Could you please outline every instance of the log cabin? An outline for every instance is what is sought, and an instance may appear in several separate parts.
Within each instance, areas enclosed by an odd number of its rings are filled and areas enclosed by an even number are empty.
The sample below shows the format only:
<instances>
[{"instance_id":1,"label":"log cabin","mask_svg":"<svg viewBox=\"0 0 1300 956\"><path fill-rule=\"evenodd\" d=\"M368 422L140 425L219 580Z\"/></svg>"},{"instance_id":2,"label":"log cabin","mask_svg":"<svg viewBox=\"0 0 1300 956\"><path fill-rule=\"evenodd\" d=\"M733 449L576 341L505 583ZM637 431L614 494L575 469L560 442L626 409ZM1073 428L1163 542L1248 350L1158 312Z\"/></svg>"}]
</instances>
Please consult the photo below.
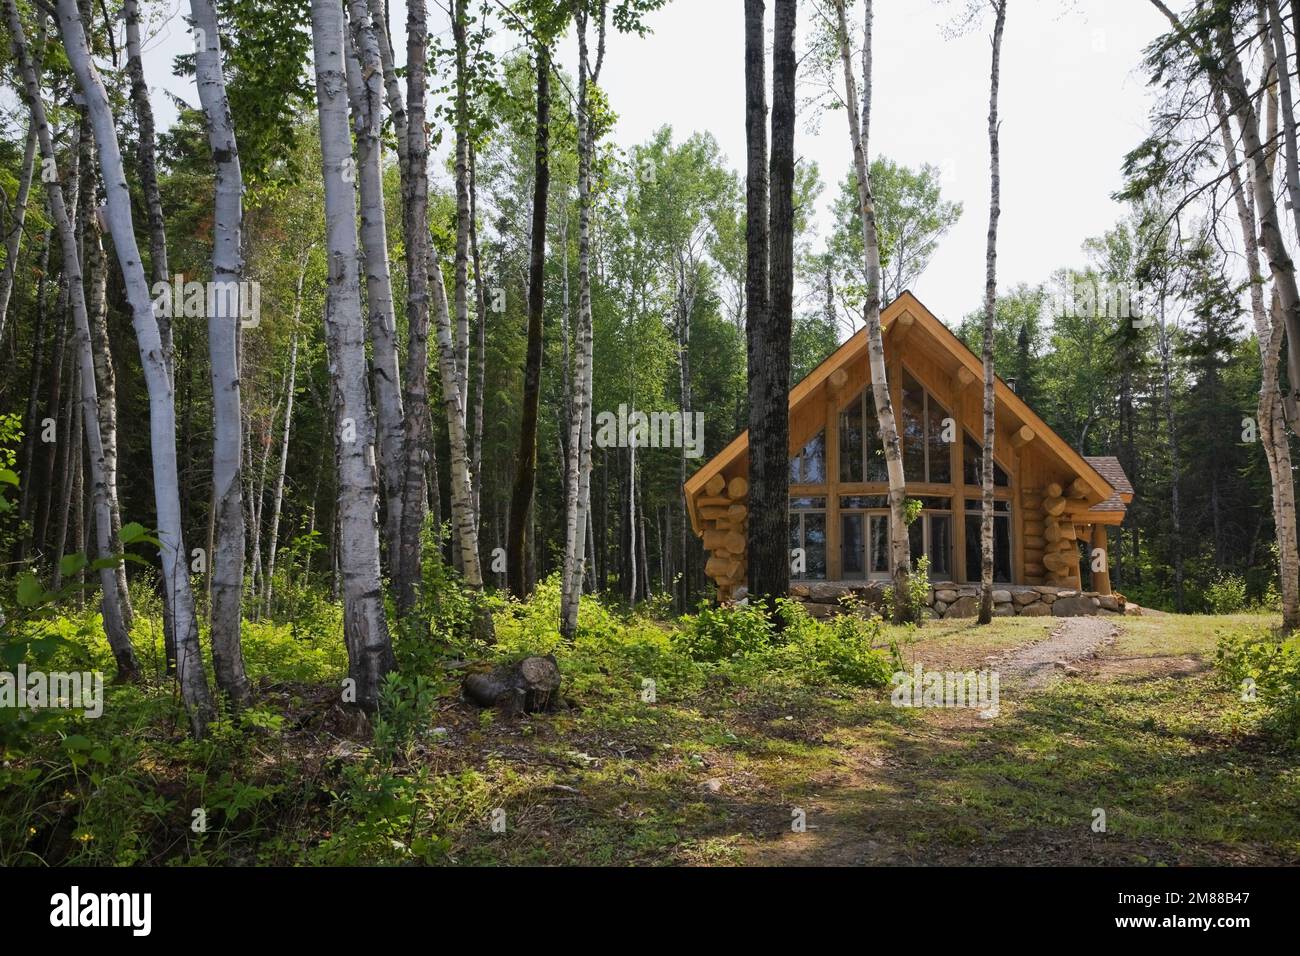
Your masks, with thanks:
<instances>
[{"instance_id":1,"label":"log cabin","mask_svg":"<svg viewBox=\"0 0 1300 956\"><path fill-rule=\"evenodd\" d=\"M908 498L921 501L921 515L908 527L913 562L926 555L934 594L971 593L959 586L979 582L983 397L982 361L911 293L906 291L881 312L887 377L899 430ZM889 527L885 462L872 395L866 329L859 330L793 388L789 396L790 450L789 521L790 549L801 557L791 581L860 583L889 579ZM1121 524L1134 491L1115 457L1083 457L1041 420L1007 381L995 381L994 495L995 499L994 585L1006 596L1013 591L1078 596L1086 569L1093 594L1111 595L1106 528ZM746 581L748 435L745 431L688 479L684 487L691 526L709 554L706 570L723 602L738 597ZM1021 613L1021 597L1004 596L1007 613Z\"/></svg>"}]
</instances>

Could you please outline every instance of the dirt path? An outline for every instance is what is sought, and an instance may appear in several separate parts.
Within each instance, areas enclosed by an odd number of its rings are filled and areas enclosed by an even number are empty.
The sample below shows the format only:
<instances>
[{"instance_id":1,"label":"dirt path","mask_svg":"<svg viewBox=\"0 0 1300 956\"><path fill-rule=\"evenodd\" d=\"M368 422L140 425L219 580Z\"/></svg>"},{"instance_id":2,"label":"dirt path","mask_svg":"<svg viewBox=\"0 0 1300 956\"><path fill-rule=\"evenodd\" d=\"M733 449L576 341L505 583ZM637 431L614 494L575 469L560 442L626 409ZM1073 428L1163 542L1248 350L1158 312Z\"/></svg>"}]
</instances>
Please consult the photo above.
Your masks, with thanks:
<instances>
[{"instance_id":1,"label":"dirt path","mask_svg":"<svg viewBox=\"0 0 1300 956\"><path fill-rule=\"evenodd\" d=\"M1063 618L1061 623L1046 640L1010 652L993 661L993 668L999 671L1002 680L1019 681L1026 689L1036 689L1046 686L1056 673L1074 673L1070 662L1094 657L1101 646L1113 642L1118 635L1118 628L1108 619L1100 617Z\"/></svg>"},{"instance_id":2,"label":"dirt path","mask_svg":"<svg viewBox=\"0 0 1300 956\"><path fill-rule=\"evenodd\" d=\"M845 752L837 770L804 804L809 827L804 834L789 833L747 848L745 863L768 866L851 866L893 864L923 865L935 861L924 849L908 845L902 838L909 828L926 825L928 811L917 780L931 772L933 744L948 735L969 733L981 722L974 710L927 710L925 724L901 732L903 744L884 753L869 739L856 740ZM1055 677L1081 675L1071 662L1095 658L1103 646L1114 642L1120 633L1117 624L1102 617L1064 618L1047 638L988 659L988 667L999 672L1001 682L1022 691L1042 691ZM978 847L967 862L986 863L990 860ZM1018 858L1015 847L996 851L1002 855L1011 854L1004 862ZM944 824L941 813L927 821L939 827Z\"/></svg>"}]
</instances>

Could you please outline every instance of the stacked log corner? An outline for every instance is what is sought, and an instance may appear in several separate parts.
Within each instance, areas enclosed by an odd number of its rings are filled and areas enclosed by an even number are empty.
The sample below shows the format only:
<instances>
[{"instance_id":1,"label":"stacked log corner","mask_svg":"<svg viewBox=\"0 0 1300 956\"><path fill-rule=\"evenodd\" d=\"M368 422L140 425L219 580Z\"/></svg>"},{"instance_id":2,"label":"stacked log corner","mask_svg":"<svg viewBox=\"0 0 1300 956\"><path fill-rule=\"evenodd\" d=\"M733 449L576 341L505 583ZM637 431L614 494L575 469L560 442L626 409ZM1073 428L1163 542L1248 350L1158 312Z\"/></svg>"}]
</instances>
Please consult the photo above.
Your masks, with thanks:
<instances>
[{"instance_id":1,"label":"stacked log corner","mask_svg":"<svg viewBox=\"0 0 1300 956\"><path fill-rule=\"evenodd\" d=\"M705 570L707 575L717 585L719 602L732 601L737 589L746 583L747 575L748 480L742 476L733 477L728 481L720 474L714 476L706 483L703 495L697 499L697 508L703 533L703 546L710 554Z\"/></svg>"}]
</instances>

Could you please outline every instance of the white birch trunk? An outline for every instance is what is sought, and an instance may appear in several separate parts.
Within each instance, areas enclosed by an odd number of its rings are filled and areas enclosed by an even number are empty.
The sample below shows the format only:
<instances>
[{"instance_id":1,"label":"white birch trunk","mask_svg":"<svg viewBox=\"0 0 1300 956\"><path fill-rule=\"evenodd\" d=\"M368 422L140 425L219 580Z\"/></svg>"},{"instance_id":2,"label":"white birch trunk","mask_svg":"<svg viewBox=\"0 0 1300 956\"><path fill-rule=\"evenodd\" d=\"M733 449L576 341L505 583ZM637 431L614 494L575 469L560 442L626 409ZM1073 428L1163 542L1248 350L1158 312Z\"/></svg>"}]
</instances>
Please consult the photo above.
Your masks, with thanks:
<instances>
[{"instance_id":1,"label":"white birch trunk","mask_svg":"<svg viewBox=\"0 0 1300 956\"><path fill-rule=\"evenodd\" d=\"M117 136L117 124L100 77L90 57L76 0L58 0L58 17L64 45L90 113L101 162L108 207L108 221L123 277L149 396L151 445L155 499L165 587L168 593L174 625L178 677L194 735L202 737L214 710L202 662L193 592L190 583L182 528L175 437L177 432L172 390L157 322L134 232L130 195Z\"/></svg>"},{"instance_id":2,"label":"white birch trunk","mask_svg":"<svg viewBox=\"0 0 1300 956\"><path fill-rule=\"evenodd\" d=\"M191 14L199 40L196 55L196 83L206 122L215 172L214 220L211 281L215 294L208 295L208 336L213 395L213 500L216 511L214 550L209 556L212 656L217 683L235 708L246 706L251 692L244 665L241 640L241 603L243 586L245 535L241 480L241 399L237 349L238 328L244 311L242 303L242 172L225 84L218 18L213 0L190 0Z\"/></svg>"},{"instance_id":3,"label":"white birch trunk","mask_svg":"<svg viewBox=\"0 0 1300 956\"><path fill-rule=\"evenodd\" d=\"M384 28L372 26L366 0L347 0L350 24L346 71L356 145L357 178L360 200L360 235L365 264L366 302L374 370L375 408L385 506L384 539L389 566L396 569L400 547L402 492L405 477L403 403L383 189L381 128L384 97L384 77L377 36Z\"/></svg>"},{"instance_id":4,"label":"white birch trunk","mask_svg":"<svg viewBox=\"0 0 1300 956\"><path fill-rule=\"evenodd\" d=\"M838 24L840 56L846 85L846 101L861 215L866 263L867 287L865 314L873 397L886 457L890 507L891 558L894 594L894 616L897 621L912 617L908 599L911 566L910 544L907 531L905 479L899 437L888 384L880 316L880 251L874 204L865 149L865 133L869 128L869 109L865 109L860 121L858 113L857 83L853 71L844 0L834 0ZM871 38L872 1L865 0L866 38ZM869 41L863 55L864 68L870 64ZM870 88L870 76L864 78L864 88Z\"/></svg>"},{"instance_id":5,"label":"white birch trunk","mask_svg":"<svg viewBox=\"0 0 1300 956\"><path fill-rule=\"evenodd\" d=\"M979 624L991 624L993 610L994 542L994 458L995 424L994 328L996 309L996 277L997 229L1000 212L1000 168L998 114L998 97L1000 77L1000 58L1006 13L1006 0L994 0L996 19L993 33L988 126L990 157L990 207L986 251L986 272L982 352L983 368L983 434L981 468L982 507L981 512L981 597L978 616Z\"/></svg>"},{"instance_id":6,"label":"white birch trunk","mask_svg":"<svg viewBox=\"0 0 1300 956\"><path fill-rule=\"evenodd\" d=\"M374 421L369 401L365 347L365 325L361 311L355 195L348 173L352 161L346 96L344 19L341 0L311 0L312 28L327 229L328 290L325 323L335 413L339 527L339 562L342 575L345 637L349 654L349 671L357 704L371 710L377 705L381 682L394 665L381 588L377 518L377 484L374 461Z\"/></svg>"},{"instance_id":7,"label":"white birch trunk","mask_svg":"<svg viewBox=\"0 0 1300 956\"><path fill-rule=\"evenodd\" d=\"M48 204L61 245L64 271L73 316L80 387L79 403L82 411L82 429L87 442L94 504L97 557L106 558L113 553L111 515L105 475L104 453L100 434L98 401L90 332L77 243L61 185L56 180L46 182ZM55 163L53 139L40 93L39 82L27 48L23 26L14 0L5 0L5 9L33 128L38 141L42 159ZM102 591L101 608L105 633L115 658L119 680L135 680L139 675L139 666L122 616L116 571L111 565L99 571ZM84 503L79 499L65 502L65 513L75 507L80 510Z\"/></svg>"},{"instance_id":8,"label":"white birch trunk","mask_svg":"<svg viewBox=\"0 0 1300 956\"><path fill-rule=\"evenodd\" d=\"M590 238L591 226L591 170L594 139L589 113L590 86L599 74L599 57L596 71L590 71L586 30L588 17L579 10L576 27L579 46L579 82L577 128L579 165L578 178L579 235L578 244L578 316L575 347L573 411L570 423L566 485L566 544L562 576L561 616L560 629L564 638L572 640L577 631L580 600L584 577L584 530L588 529L592 462L592 373L593 345ZM599 44L603 55L605 24L603 6L598 25Z\"/></svg>"}]
</instances>

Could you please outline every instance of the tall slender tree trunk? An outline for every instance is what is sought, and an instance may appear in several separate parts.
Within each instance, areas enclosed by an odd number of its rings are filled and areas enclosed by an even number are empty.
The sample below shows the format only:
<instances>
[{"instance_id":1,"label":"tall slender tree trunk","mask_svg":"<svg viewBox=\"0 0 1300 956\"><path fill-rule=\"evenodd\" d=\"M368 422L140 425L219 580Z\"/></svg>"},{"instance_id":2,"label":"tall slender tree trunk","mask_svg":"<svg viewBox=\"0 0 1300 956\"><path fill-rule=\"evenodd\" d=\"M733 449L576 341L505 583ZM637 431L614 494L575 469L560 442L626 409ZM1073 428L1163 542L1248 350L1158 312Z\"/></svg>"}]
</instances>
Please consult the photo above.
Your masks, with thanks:
<instances>
[{"instance_id":1,"label":"tall slender tree trunk","mask_svg":"<svg viewBox=\"0 0 1300 956\"><path fill-rule=\"evenodd\" d=\"M528 291L528 329L519 443L515 479L512 490L507 547L507 578L512 594L523 600L528 594L527 558L525 538L536 481L538 416L540 400L545 302L545 267L546 233L550 179L549 145L550 123L550 51L545 43L537 43L536 111L532 217Z\"/></svg>"},{"instance_id":2,"label":"tall slender tree trunk","mask_svg":"<svg viewBox=\"0 0 1300 956\"><path fill-rule=\"evenodd\" d=\"M468 345L469 325L468 302L469 225L470 209L468 166L471 134L468 53L468 0L452 0L452 29L455 53L455 182L457 217L454 300L456 322L453 337L455 348L455 363L457 387L462 399L461 413L463 426L467 423L468 379Z\"/></svg>"},{"instance_id":3,"label":"tall slender tree trunk","mask_svg":"<svg viewBox=\"0 0 1300 956\"><path fill-rule=\"evenodd\" d=\"M418 599L422 549L422 537L427 509L428 486L426 470L432 450L428 387L429 290L431 257L428 224L428 196L427 181L428 143L425 131L425 55L428 37L426 0L408 0L407 43L407 97L410 109L400 118L409 124L399 138L399 149L405 143L403 193L407 283L408 347L405 372L404 449L406 474L403 492L400 567L397 585L397 606L404 619L414 610ZM395 106L393 110L395 126L400 120ZM432 490L435 498L438 490L434 481Z\"/></svg>"},{"instance_id":4,"label":"tall slender tree trunk","mask_svg":"<svg viewBox=\"0 0 1300 956\"><path fill-rule=\"evenodd\" d=\"M130 79L130 99L137 126L137 164L146 211L149 232L150 272L153 283L166 282L170 279L165 223L157 174L155 123L142 63L139 0L123 0L123 12L127 42L127 72ZM174 358L173 338L170 317L161 314L157 320L166 365L170 376L173 370Z\"/></svg>"},{"instance_id":5,"label":"tall slender tree trunk","mask_svg":"<svg viewBox=\"0 0 1300 956\"><path fill-rule=\"evenodd\" d=\"M278 468L273 497L272 513L269 535L268 555L260 613L270 613L279 534L279 528L286 477L295 394L299 336L298 324L301 317L303 288L309 252L304 255L300 268L295 293L290 360L285 402L285 413Z\"/></svg>"},{"instance_id":6,"label":"tall slender tree trunk","mask_svg":"<svg viewBox=\"0 0 1300 956\"><path fill-rule=\"evenodd\" d=\"M333 392L338 486L338 558L342 579L345 637L349 654L349 677L354 683L357 704L366 709L376 708L382 681L394 664L381 587L377 517L377 489L373 465L375 427L367 385L364 322L361 309L355 198L348 171L352 160L346 98L344 21L341 0L311 0L314 57L326 211L328 287L325 323Z\"/></svg>"},{"instance_id":7,"label":"tall slender tree trunk","mask_svg":"<svg viewBox=\"0 0 1300 956\"><path fill-rule=\"evenodd\" d=\"M73 466L81 469L81 439L84 435L89 456L96 523L96 557L107 558L112 554L112 527L99 418L99 408L92 343L77 241L61 187L57 180L46 181L48 206L54 218L54 226L59 235L74 324L78 360L74 380L80 382L78 399L83 414L70 449L64 451ZM40 93L39 81L26 42L23 26L14 0L4 0L15 55L23 83L23 90L45 166L55 164L53 140ZM123 619L116 571L110 562L100 569L101 609L105 633L116 662L118 680L136 680L139 676L139 666ZM75 496L65 494L63 514L76 508L79 516L84 506L80 489ZM60 531L60 559L64 531Z\"/></svg>"},{"instance_id":8,"label":"tall slender tree trunk","mask_svg":"<svg viewBox=\"0 0 1300 956\"><path fill-rule=\"evenodd\" d=\"M747 154L746 183L746 281L745 285L750 446L747 586L752 599L769 599L785 595L789 582L788 527L788 422L785 392L776 396L779 386L768 381L769 360L767 340L772 312L769 295L769 243L766 66L764 20L765 0L745 0L745 105ZM683 601L690 583L683 577Z\"/></svg>"},{"instance_id":9,"label":"tall slender tree trunk","mask_svg":"<svg viewBox=\"0 0 1300 956\"><path fill-rule=\"evenodd\" d=\"M476 365L473 408L471 477L473 493L473 513L476 528L481 527L481 500L484 409L486 374L486 292L478 239L476 198L477 194L476 151L472 142L469 151L470 203L470 246L473 265L476 300ZM569 386L566 360L565 387ZM564 431L567 436L567 420ZM565 290L567 296L567 273Z\"/></svg>"},{"instance_id":10,"label":"tall slender tree trunk","mask_svg":"<svg viewBox=\"0 0 1300 956\"><path fill-rule=\"evenodd\" d=\"M991 624L993 609L994 543L994 466L995 414L994 331L996 311L996 283L997 227L1000 214L1000 171L998 97L1000 77L1000 58L1006 14L1007 0L994 0L995 22L992 43L988 129L990 156L990 206L986 250L986 272L982 352L983 374L983 436L981 466L982 507L981 514L981 595L978 617L979 624Z\"/></svg>"},{"instance_id":11,"label":"tall slender tree trunk","mask_svg":"<svg viewBox=\"0 0 1300 956\"><path fill-rule=\"evenodd\" d=\"M1213 96L1233 196L1240 225L1249 279L1252 314L1261 360L1261 384L1257 410L1260 438L1270 473L1274 521L1278 543L1283 626L1288 633L1300 628L1300 559L1291 455L1277 379L1278 366L1284 329L1280 321L1275 325L1264 300L1264 280L1259 267L1259 249L1253 205L1238 170L1238 157L1222 89L1215 89Z\"/></svg>"},{"instance_id":12,"label":"tall slender tree trunk","mask_svg":"<svg viewBox=\"0 0 1300 956\"><path fill-rule=\"evenodd\" d=\"M20 488L19 517L22 533L19 539L16 553L19 561L25 560L30 546L34 546L34 540L31 534L33 505L36 499L33 488L36 484L35 466L38 446L41 442L41 428L37 418L45 355L46 325L48 313L46 288L49 266L49 258L52 230L47 228L42 239L38 266L33 337L32 373L30 377L28 398L24 418L24 441L21 473L23 480ZM36 132L33 126L32 135Z\"/></svg>"},{"instance_id":13,"label":"tall slender tree trunk","mask_svg":"<svg viewBox=\"0 0 1300 956\"><path fill-rule=\"evenodd\" d=\"M96 210L97 184L94 144L86 118L80 142L80 182L77 217L81 225L81 248L88 291L87 311L90 327L92 353L98 398L98 414L103 450L103 478L108 501L111 526L110 553L120 553L121 518L118 487L118 442L116 380L107 325L108 312L107 287L108 268ZM129 632L133 618L124 561L118 563L115 572L123 622Z\"/></svg>"},{"instance_id":14,"label":"tall slender tree trunk","mask_svg":"<svg viewBox=\"0 0 1300 956\"><path fill-rule=\"evenodd\" d=\"M847 112L852 143L866 259L867 288L865 317L873 398L885 453L889 488L891 556L895 621L904 621L914 617L909 598L911 564L910 543L907 530L905 478L898 431L888 384L880 316L880 258L879 237L866 153L866 137L870 123L870 92L865 96L861 120L857 111L857 85L853 71L848 30L843 0L835 0L838 24L840 55L845 77ZM871 88L871 44L872 0L865 0L866 43L863 53L864 90Z\"/></svg>"},{"instance_id":15,"label":"tall slender tree trunk","mask_svg":"<svg viewBox=\"0 0 1300 956\"><path fill-rule=\"evenodd\" d=\"M379 441L380 470L385 500L384 540L389 569L396 569L399 551L404 478L404 428L395 313L388 250L383 184L381 131L384 94L383 70L377 35L383 27L374 28L365 0L347 0L351 28L347 56L347 76L356 142L357 182L360 199L360 235L365 265L366 302L374 371L375 410Z\"/></svg>"},{"instance_id":16,"label":"tall slender tree trunk","mask_svg":"<svg viewBox=\"0 0 1300 956\"><path fill-rule=\"evenodd\" d=\"M562 573L562 587L560 632L569 641L576 637L584 575L584 528L592 539L590 514L592 458L593 339L591 277L591 252L592 166L595 138L590 112L591 86L598 82L605 52L606 6L602 2L597 9L597 54L594 69L590 62L587 36L588 14L580 5L575 12L579 57L577 136L578 142L578 319L575 334L574 402L568 442L565 558Z\"/></svg>"},{"instance_id":17,"label":"tall slender tree trunk","mask_svg":"<svg viewBox=\"0 0 1300 956\"><path fill-rule=\"evenodd\" d=\"M29 127L19 177L19 186L14 200L13 213L5 240L6 259L4 268L0 275L0 343L4 340L8 306L14 282L20 245L33 175L34 163L37 147L37 135L35 129Z\"/></svg>"},{"instance_id":18,"label":"tall slender tree trunk","mask_svg":"<svg viewBox=\"0 0 1300 956\"><path fill-rule=\"evenodd\" d=\"M102 82L91 60L76 0L58 0L58 14L64 45L88 107L98 147L107 199L107 218L124 280L149 396L151 443L156 510L165 585L170 594L170 609L174 619L178 677L194 735L202 736L214 710L201 657L193 593L187 571L180 505L174 404L159 329L134 233L129 188L126 181L114 117Z\"/></svg>"},{"instance_id":19,"label":"tall slender tree trunk","mask_svg":"<svg viewBox=\"0 0 1300 956\"><path fill-rule=\"evenodd\" d=\"M241 637L245 534L241 479L241 394L237 350L238 328L245 311L242 295L243 177L226 89L219 24L213 0L190 0L191 17L202 41L196 52L196 83L207 126L209 144L215 170L215 183L212 272L207 321L213 397L213 498L215 510L215 542L209 561L211 636L214 671L218 686L236 710L247 705L251 692L243 660Z\"/></svg>"}]
</instances>

